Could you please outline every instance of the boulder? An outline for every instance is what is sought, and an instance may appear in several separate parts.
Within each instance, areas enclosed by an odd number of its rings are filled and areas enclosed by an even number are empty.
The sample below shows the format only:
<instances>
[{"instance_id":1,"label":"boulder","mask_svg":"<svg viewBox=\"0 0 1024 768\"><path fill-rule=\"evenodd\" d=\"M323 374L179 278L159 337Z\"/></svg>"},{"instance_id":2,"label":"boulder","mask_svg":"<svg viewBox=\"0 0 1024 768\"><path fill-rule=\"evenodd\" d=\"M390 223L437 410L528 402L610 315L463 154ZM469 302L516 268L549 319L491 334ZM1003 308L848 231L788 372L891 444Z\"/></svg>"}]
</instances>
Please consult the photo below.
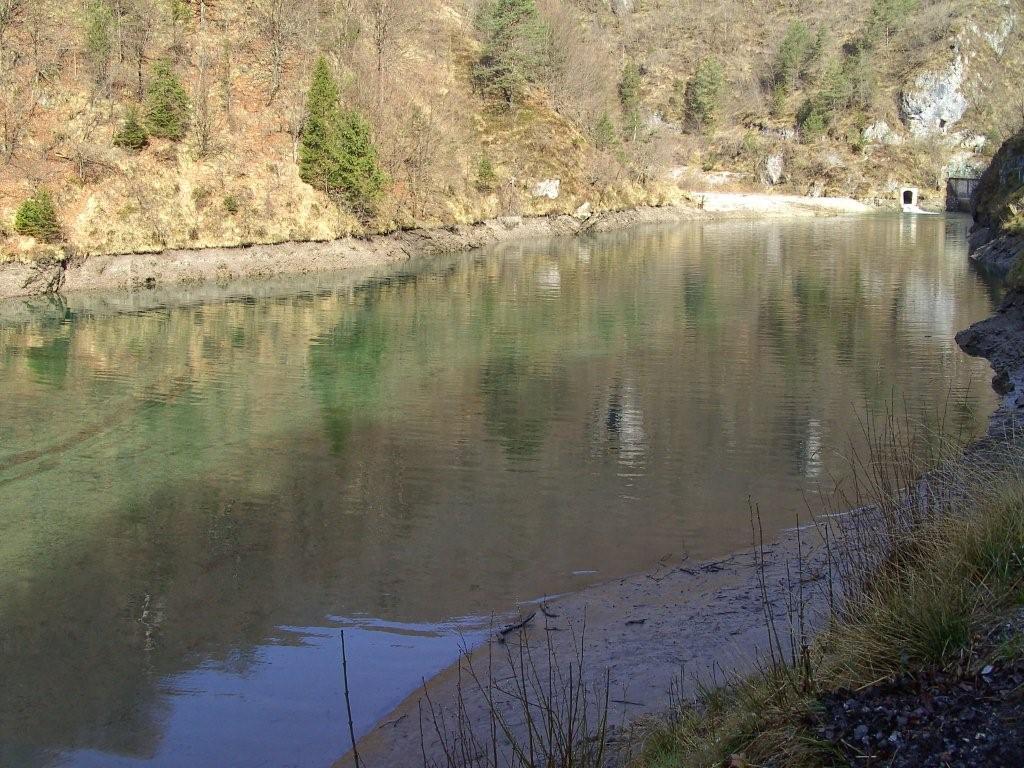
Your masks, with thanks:
<instances>
[{"instance_id":1,"label":"boulder","mask_svg":"<svg viewBox=\"0 0 1024 768\"><path fill-rule=\"evenodd\" d=\"M589 202L585 202L576 209L573 215L578 221L585 221L592 217L592 207Z\"/></svg>"},{"instance_id":2,"label":"boulder","mask_svg":"<svg viewBox=\"0 0 1024 768\"><path fill-rule=\"evenodd\" d=\"M782 153L776 153L767 156L763 164L761 172L761 180L764 184L772 186L778 185L782 180L784 176L784 159Z\"/></svg>"},{"instance_id":3,"label":"boulder","mask_svg":"<svg viewBox=\"0 0 1024 768\"><path fill-rule=\"evenodd\" d=\"M560 194L560 179L547 179L536 182L533 187L531 193L534 198L545 198L553 200L557 199Z\"/></svg>"},{"instance_id":4,"label":"boulder","mask_svg":"<svg viewBox=\"0 0 1024 768\"><path fill-rule=\"evenodd\" d=\"M903 117L912 135L918 138L923 138L948 133L951 128L962 119L969 106L968 102L961 90L965 76L964 59L958 54L947 69L922 73L904 90L901 102Z\"/></svg>"},{"instance_id":5,"label":"boulder","mask_svg":"<svg viewBox=\"0 0 1024 768\"><path fill-rule=\"evenodd\" d=\"M904 141L903 137L892 129L887 122L883 120L879 120L865 128L862 135L865 142L869 144L892 146L902 145Z\"/></svg>"}]
</instances>

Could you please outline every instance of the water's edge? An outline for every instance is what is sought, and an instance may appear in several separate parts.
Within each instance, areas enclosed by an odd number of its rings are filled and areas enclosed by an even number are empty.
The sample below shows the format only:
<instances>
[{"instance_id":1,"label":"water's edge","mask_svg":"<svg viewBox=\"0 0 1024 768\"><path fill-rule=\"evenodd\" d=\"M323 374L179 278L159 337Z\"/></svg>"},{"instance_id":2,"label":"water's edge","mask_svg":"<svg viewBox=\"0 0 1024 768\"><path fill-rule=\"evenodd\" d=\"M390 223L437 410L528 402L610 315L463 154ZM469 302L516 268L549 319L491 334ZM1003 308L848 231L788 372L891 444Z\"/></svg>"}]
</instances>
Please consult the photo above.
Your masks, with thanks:
<instances>
[{"instance_id":1,"label":"water's edge","mask_svg":"<svg viewBox=\"0 0 1024 768\"><path fill-rule=\"evenodd\" d=\"M108 290L137 291L162 287L338 271L400 263L419 256L468 251L496 243L555 235L578 235L613 231L639 224L656 224L715 218L744 218L772 216L822 216L870 212L872 208L849 198L806 198L760 194L710 194L696 196L693 203L610 211L583 218L566 215L529 217L509 216L470 225L404 231L362 239L351 237L329 242L293 242L276 244L83 257L45 266L11 262L0 264L0 299L38 296L56 288L62 294Z\"/></svg>"}]
</instances>

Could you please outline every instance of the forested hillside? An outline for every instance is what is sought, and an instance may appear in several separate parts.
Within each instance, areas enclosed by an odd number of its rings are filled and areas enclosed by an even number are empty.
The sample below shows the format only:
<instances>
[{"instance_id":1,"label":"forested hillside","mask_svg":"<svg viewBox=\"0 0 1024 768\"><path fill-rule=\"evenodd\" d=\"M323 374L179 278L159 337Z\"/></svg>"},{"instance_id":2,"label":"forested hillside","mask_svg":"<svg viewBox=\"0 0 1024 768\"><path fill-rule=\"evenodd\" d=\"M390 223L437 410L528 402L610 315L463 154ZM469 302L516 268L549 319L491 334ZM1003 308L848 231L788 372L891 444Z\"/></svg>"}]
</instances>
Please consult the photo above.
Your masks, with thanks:
<instances>
[{"instance_id":1,"label":"forested hillside","mask_svg":"<svg viewBox=\"0 0 1024 768\"><path fill-rule=\"evenodd\" d=\"M778 187L804 194L842 194L887 200L900 183L913 182L939 195L946 176L974 172L1020 122L1023 102L1015 74L1024 69L1024 11L1019 0L728 0L718 3L678 0L73 0L0 0L0 245L6 258L28 259L54 248L93 253L313 239L415 226L441 226L502 215L574 211L586 202L595 209L671 201L689 189Z\"/></svg>"}]
</instances>

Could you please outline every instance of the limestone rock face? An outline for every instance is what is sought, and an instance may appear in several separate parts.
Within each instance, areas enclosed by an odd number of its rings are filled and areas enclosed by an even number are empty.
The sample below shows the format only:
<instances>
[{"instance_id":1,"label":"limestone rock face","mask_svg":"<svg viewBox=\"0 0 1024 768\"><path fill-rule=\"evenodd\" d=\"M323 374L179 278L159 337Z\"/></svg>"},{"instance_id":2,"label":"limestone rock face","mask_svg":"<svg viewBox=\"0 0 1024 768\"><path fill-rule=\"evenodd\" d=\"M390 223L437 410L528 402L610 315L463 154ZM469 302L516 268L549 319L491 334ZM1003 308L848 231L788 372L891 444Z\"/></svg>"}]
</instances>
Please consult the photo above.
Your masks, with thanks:
<instances>
[{"instance_id":1,"label":"limestone rock face","mask_svg":"<svg viewBox=\"0 0 1024 768\"><path fill-rule=\"evenodd\" d=\"M553 200L557 199L560 194L560 179L547 179L536 182L533 187L531 193L534 198L545 198Z\"/></svg>"},{"instance_id":2,"label":"limestone rock face","mask_svg":"<svg viewBox=\"0 0 1024 768\"><path fill-rule=\"evenodd\" d=\"M963 58L958 54L947 69L920 74L904 91L901 105L904 119L912 135L922 138L946 133L961 120L970 105L961 90L964 82L965 67Z\"/></svg>"}]
</instances>

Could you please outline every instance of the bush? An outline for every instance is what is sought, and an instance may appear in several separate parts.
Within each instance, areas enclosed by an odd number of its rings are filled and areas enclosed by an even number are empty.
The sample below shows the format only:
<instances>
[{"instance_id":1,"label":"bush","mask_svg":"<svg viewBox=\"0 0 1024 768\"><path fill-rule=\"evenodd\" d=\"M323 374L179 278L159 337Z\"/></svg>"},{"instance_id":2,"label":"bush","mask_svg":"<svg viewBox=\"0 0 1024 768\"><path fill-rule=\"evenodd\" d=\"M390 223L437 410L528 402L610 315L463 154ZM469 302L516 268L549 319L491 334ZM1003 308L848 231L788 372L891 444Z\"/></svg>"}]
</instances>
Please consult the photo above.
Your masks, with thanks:
<instances>
[{"instance_id":1,"label":"bush","mask_svg":"<svg viewBox=\"0 0 1024 768\"><path fill-rule=\"evenodd\" d=\"M136 108L132 107L128 112L120 128L113 137L113 146L131 151L139 151L148 145L148 134L138 119Z\"/></svg>"},{"instance_id":2,"label":"bush","mask_svg":"<svg viewBox=\"0 0 1024 768\"><path fill-rule=\"evenodd\" d=\"M175 141L182 139L188 130L189 120L189 99L179 80L173 72L169 63L165 61L155 63L150 83L147 90L146 107L146 123L150 135Z\"/></svg>"},{"instance_id":3,"label":"bush","mask_svg":"<svg viewBox=\"0 0 1024 768\"><path fill-rule=\"evenodd\" d=\"M14 223L15 231L19 234L32 237L43 242L51 242L59 238L60 232L60 226L54 204L48 191L41 189L34 195L23 202L17 211Z\"/></svg>"},{"instance_id":4,"label":"bush","mask_svg":"<svg viewBox=\"0 0 1024 768\"><path fill-rule=\"evenodd\" d=\"M316 66L307 99L307 112L300 150L300 177L307 183L331 195L345 199L352 208L363 215L371 213L382 193L387 182L386 176L379 167L377 152L373 144L369 125L356 110L342 110L339 104L338 89L325 58L321 57Z\"/></svg>"},{"instance_id":5,"label":"bush","mask_svg":"<svg viewBox=\"0 0 1024 768\"><path fill-rule=\"evenodd\" d=\"M710 57L701 61L693 77L687 85L685 98L686 102L686 117L690 124L699 130L711 130L717 121L723 87L725 83L722 68L716 59Z\"/></svg>"},{"instance_id":6,"label":"bush","mask_svg":"<svg viewBox=\"0 0 1024 768\"><path fill-rule=\"evenodd\" d=\"M241 205L238 199L235 195L228 195L223 198L223 206L226 212L233 216L241 210Z\"/></svg>"}]
</instances>

